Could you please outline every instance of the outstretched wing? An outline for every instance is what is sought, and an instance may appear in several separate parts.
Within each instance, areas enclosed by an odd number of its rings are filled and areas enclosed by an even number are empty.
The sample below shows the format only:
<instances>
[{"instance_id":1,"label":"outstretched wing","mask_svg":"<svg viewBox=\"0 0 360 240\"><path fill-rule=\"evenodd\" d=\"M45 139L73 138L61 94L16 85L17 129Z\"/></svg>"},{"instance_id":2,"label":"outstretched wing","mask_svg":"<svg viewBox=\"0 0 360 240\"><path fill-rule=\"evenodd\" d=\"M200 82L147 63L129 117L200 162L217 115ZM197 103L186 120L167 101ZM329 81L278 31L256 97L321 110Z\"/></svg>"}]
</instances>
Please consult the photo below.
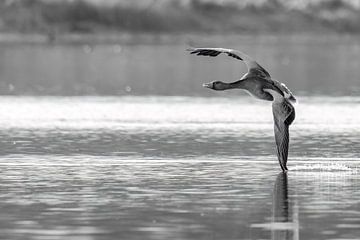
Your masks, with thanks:
<instances>
[{"instance_id":1,"label":"outstretched wing","mask_svg":"<svg viewBox=\"0 0 360 240\"><path fill-rule=\"evenodd\" d=\"M284 100L280 102L274 101L272 106L273 110L274 123L275 143L276 141L277 154L280 165L283 171L287 170L286 164L287 164L288 153L289 143L289 126L293 121L295 117L295 110L293 106L286 99L282 99Z\"/></svg>"},{"instance_id":2,"label":"outstretched wing","mask_svg":"<svg viewBox=\"0 0 360 240\"><path fill-rule=\"evenodd\" d=\"M267 79L271 79L270 74L254 60L252 58L245 54L237 50L221 48L189 48L191 49L186 49L191 52L190 53L190 54L194 54L202 56L209 56L213 57L217 56L222 53L224 53L231 57L232 57L239 60L244 61L247 66L248 70L248 73L243 76L242 79L246 77L258 76Z\"/></svg>"},{"instance_id":3,"label":"outstretched wing","mask_svg":"<svg viewBox=\"0 0 360 240\"><path fill-rule=\"evenodd\" d=\"M288 155L289 135L289 133L288 126L283 123L276 123L274 127L275 138L276 144L277 155L278 157L279 163L283 171L287 170L287 165L286 167Z\"/></svg>"}]
</instances>

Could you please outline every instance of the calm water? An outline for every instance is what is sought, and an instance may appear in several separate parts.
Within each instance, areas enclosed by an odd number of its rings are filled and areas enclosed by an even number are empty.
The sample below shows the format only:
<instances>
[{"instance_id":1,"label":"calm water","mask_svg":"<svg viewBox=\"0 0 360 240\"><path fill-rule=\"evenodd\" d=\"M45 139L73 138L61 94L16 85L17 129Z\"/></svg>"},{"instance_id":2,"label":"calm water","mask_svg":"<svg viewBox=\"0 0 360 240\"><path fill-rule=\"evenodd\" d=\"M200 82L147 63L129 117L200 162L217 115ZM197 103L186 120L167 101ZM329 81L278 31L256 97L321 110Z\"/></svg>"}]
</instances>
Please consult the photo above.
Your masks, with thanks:
<instances>
[{"instance_id":1,"label":"calm water","mask_svg":"<svg viewBox=\"0 0 360 240\"><path fill-rule=\"evenodd\" d=\"M274 78L286 83L297 95L315 95L319 94L332 95L360 95L360 36L332 36L320 35L316 36L297 35L293 36L247 36L179 36L167 41L155 38L153 44L125 44L121 42L111 45L92 44L64 45L8 45L0 44L0 94L61 95L134 95L223 96L223 94L203 90L201 86L203 82L214 80L233 81L239 79L246 71L245 65L235 59L220 55L216 58L194 56L185 51L189 46L218 46L239 49L253 57L267 69ZM242 93L232 91L226 94L238 95Z\"/></svg>"},{"instance_id":2,"label":"calm water","mask_svg":"<svg viewBox=\"0 0 360 240\"><path fill-rule=\"evenodd\" d=\"M360 97L300 97L297 108L297 117L291 128L291 142L288 175L281 174L275 156L271 107L270 103L254 100L249 97L211 98L189 97L0 97L0 210L0 239L238 239L358 239L360 235L360 113Z\"/></svg>"}]
</instances>

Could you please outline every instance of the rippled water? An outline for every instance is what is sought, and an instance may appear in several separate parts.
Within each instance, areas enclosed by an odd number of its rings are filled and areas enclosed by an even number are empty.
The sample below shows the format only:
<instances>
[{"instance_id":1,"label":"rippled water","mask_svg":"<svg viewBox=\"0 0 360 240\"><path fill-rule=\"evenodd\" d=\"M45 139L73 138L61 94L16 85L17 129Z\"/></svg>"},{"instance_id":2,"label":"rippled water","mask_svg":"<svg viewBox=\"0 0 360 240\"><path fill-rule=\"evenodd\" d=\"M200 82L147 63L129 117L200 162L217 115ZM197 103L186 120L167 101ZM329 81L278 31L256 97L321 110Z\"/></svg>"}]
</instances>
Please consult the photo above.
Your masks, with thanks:
<instances>
[{"instance_id":1,"label":"rippled water","mask_svg":"<svg viewBox=\"0 0 360 240\"><path fill-rule=\"evenodd\" d=\"M0 145L1 149L0 166L0 236L5 239L357 239L360 235L360 178L359 174L360 152L360 97L299 97L300 103L296 106L297 117L290 130L291 142L288 166L291 171L282 175L275 156L271 107L271 103L256 101L249 97L228 98L152 97L40 97L0 97Z\"/></svg>"}]
</instances>

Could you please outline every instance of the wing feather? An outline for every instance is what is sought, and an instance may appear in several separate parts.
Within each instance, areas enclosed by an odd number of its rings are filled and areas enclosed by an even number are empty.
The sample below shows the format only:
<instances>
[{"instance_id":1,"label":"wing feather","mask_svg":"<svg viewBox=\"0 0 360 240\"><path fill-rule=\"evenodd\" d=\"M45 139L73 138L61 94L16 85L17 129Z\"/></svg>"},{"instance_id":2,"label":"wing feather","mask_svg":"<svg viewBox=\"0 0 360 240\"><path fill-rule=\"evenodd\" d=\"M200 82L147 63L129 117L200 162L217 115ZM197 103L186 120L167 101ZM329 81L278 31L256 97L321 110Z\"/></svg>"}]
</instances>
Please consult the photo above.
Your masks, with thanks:
<instances>
[{"instance_id":1,"label":"wing feather","mask_svg":"<svg viewBox=\"0 0 360 240\"><path fill-rule=\"evenodd\" d=\"M283 123L281 124L275 124L274 130L275 136L277 154L280 165L283 171L287 169L286 164L287 166L288 151L289 139L289 133L288 126Z\"/></svg>"},{"instance_id":2,"label":"wing feather","mask_svg":"<svg viewBox=\"0 0 360 240\"><path fill-rule=\"evenodd\" d=\"M288 157L289 141L289 126L295 118L295 109L287 99L283 99L283 101L279 102L274 101L272 105L273 110L274 124L274 131L276 146L277 154L280 165L283 171L288 169L286 165Z\"/></svg>"},{"instance_id":3,"label":"wing feather","mask_svg":"<svg viewBox=\"0 0 360 240\"><path fill-rule=\"evenodd\" d=\"M189 53L191 54L195 54L201 56L209 56L213 57L217 56L222 53L224 53L233 58L243 61L246 65L248 69L248 73L243 76L246 77L259 76L267 79L271 79L271 77L269 73L253 59L244 53L240 51L231 49L219 48L189 48L191 49L186 49L191 52Z\"/></svg>"}]
</instances>

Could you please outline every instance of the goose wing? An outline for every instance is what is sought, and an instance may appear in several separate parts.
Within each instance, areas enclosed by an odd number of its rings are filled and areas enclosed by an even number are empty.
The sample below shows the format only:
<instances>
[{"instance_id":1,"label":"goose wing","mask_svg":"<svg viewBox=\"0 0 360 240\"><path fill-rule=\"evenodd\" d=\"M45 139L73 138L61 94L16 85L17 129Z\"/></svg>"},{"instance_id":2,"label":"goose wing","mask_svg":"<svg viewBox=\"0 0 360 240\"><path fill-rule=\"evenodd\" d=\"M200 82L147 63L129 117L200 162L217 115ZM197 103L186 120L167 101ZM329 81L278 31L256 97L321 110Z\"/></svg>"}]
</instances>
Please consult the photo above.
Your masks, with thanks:
<instances>
[{"instance_id":1,"label":"goose wing","mask_svg":"<svg viewBox=\"0 0 360 240\"><path fill-rule=\"evenodd\" d=\"M272 106L273 110L274 124L274 130L276 146L278 159L281 167L283 171L287 170L287 165L286 167L288 155L289 141L289 126L293 121L295 117L295 109L288 100L284 99L280 102L274 101Z\"/></svg>"},{"instance_id":2,"label":"goose wing","mask_svg":"<svg viewBox=\"0 0 360 240\"><path fill-rule=\"evenodd\" d=\"M290 101L294 103L298 102L297 101L295 97L288 87L285 84L273 79L272 80L272 81L276 87L284 93L284 97Z\"/></svg>"},{"instance_id":3,"label":"goose wing","mask_svg":"<svg viewBox=\"0 0 360 240\"><path fill-rule=\"evenodd\" d=\"M240 51L231 49L221 48L189 48L191 49L186 49L191 52L189 53L191 54L195 54L201 56L208 56L215 57L222 53L224 53L233 58L243 61L246 65L248 69L248 73L243 76L242 78L256 76L271 80L270 74L261 66L254 60L250 57L244 53Z\"/></svg>"},{"instance_id":4,"label":"goose wing","mask_svg":"<svg viewBox=\"0 0 360 240\"><path fill-rule=\"evenodd\" d=\"M280 124L275 124L274 129L276 145L277 154L279 162L280 165L283 171L287 170L286 164L287 164L288 153L289 135L288 125L287 127L285 124L278 125Z\"/></svg>"}]
</instances>

